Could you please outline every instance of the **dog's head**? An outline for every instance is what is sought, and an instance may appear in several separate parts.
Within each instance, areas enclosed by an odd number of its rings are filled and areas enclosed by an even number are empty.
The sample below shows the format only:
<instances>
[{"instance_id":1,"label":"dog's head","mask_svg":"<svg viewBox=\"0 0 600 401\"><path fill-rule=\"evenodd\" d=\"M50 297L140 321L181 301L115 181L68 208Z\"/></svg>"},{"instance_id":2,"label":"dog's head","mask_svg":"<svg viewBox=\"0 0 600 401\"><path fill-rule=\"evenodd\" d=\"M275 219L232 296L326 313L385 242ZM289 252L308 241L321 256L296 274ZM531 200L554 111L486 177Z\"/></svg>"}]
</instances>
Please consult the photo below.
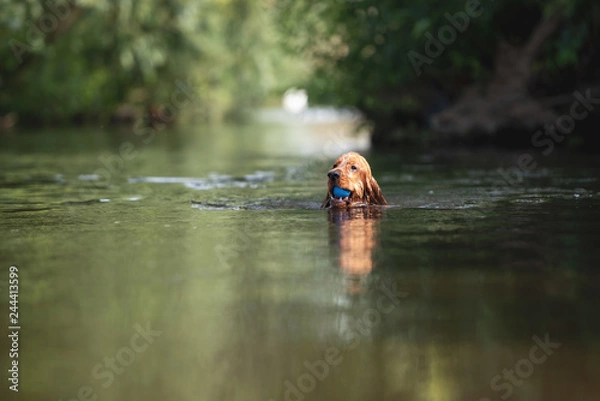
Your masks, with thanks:
<instances>
[{"instance_id":1,"label":"dog's head","mask_svg":"<svg viewBox=\"0 0 600 401\"><path fill-rule=\"evenodd\" d=\"M364 157L355 152L349 152L341 156L336 160L328 174L328 193L322 207L346 207L368 205L386 205L387 203L376 181L372 175L370 166Z\"/></svg>"}]
</instances>

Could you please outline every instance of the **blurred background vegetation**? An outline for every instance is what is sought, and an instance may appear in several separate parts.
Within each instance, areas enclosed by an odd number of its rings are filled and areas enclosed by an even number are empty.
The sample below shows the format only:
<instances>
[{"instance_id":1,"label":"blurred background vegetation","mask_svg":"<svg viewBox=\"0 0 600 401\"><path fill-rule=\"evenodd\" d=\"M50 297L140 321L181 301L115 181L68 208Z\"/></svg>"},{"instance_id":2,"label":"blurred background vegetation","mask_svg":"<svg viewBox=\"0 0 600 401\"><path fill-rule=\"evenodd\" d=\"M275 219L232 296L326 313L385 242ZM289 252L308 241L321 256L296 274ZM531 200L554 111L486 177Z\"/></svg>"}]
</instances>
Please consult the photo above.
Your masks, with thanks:
<instances>
[{"instance_id":1,"label":"blurred background vegetation","mask_svg":"<svg viewBox=\"0 0 600 401\"><path fill-rule=\"evenodd\" d=\"M532 121L540 124L568 111L575 91L600 88L600 3L590 0L419 1L409 0L114 0L0 0L0 60L0 125L6 128L14 125L131 122L144 117L150 124L163 105L170 103L178 82L187 82L194 91L194 107L176 114L179 122L191 117L205 121L242 120L252 111L279 97L290 86L306 87L312 103L357 107L374 127L373 141L379 143L419 141L421 137L478 133L499 135L505 130L526 130L530 139ZM476 124L440 126L439 112L452 113L452 107L465 101L461 96L470 89L487 93L478 104L502 98L503 81L506 85L534 100L538 109L517 117L505 115L485 130ZM598 109L577 128L589 132L598 124ZM530 43L540 31L546 34L535 46ZM531 63L519 62L533 55ZM467 22L460 19L473 11ZM502 102L491 107L505 108Z\"/></svg>"}]
</instances>

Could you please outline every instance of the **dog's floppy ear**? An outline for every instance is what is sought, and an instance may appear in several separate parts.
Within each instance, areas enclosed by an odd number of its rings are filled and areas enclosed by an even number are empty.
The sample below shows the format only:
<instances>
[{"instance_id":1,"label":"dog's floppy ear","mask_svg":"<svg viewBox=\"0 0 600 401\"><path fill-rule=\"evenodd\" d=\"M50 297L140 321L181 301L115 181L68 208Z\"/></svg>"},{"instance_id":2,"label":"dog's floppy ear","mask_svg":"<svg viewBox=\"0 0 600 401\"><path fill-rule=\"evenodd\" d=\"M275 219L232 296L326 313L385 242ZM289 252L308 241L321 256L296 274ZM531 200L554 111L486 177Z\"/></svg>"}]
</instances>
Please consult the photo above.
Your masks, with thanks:
<instances>
[{"instance_id":1,"label":"dog's floppy ear","mask_svg":"<svg viewBox=\"0 0 600 401\"><path fill-rule=\"evenodd\" d=\"M371 177L367 178L365 194L367 204L382 205L386 205L388 204L383 195L375 178L371 176Z\"/></svg>"}]
</instances>

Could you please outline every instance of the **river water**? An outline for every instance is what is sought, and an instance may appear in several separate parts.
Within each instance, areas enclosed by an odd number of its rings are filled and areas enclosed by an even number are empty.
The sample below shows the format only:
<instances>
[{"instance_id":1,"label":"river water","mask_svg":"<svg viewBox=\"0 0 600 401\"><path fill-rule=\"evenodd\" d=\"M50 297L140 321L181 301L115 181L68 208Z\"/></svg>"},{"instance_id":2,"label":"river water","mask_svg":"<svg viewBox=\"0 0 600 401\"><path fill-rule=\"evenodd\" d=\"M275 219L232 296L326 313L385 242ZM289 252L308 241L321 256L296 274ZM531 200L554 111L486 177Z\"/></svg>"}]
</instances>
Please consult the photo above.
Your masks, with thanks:
<instances>
[{"instance_id":1,"label":"river water","mask_svg":"<svg viewBox=\"0 0 600 401\"><path fill-rule=\"evenodd\" d=\"M291 119L271 110L258 122L246 126L192 127L132 133L111 128L83 129L50 129L0 134L0 248L3 331L8 331L8 267L19 268L19 395L9 390L7 353L12 346L5 334L0 341L5 368L0 393L21 400L426 400L597 400L600 396L600 247L600 162L592 156L482 150L368 150L366 138L348 136L350 122L327 114ZM353 148L365 153L390 207L339 211L319 210L326 191L326 171L338 155ZM522 153L530 153L537 166L524 174L517 169Z\"/></svg>"}]
</instances>

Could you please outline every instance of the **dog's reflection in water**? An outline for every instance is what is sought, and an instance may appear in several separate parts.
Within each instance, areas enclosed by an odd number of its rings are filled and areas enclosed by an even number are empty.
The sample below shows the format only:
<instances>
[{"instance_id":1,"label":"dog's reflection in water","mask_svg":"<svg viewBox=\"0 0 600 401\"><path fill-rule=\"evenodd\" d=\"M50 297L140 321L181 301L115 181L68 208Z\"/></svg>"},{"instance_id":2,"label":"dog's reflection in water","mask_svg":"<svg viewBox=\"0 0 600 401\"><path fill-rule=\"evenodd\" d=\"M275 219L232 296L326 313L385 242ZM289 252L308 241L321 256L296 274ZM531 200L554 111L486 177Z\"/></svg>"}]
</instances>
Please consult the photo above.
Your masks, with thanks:
<instances>
[{"instance_id":1,"label":"dog's reflection in water","mask_svg":"<svg viewBox=\"0 0 600 401\"><path fill-rule=\"evenodd\" d=\"M384 210L375 206L342 209L328 209L330 245L335 249L339 249L339 265L347 279L349 292L353 294L363 292L363 282L374 268L373 252L378 246L378 226Z\"/></svg>"}]
</instances>

